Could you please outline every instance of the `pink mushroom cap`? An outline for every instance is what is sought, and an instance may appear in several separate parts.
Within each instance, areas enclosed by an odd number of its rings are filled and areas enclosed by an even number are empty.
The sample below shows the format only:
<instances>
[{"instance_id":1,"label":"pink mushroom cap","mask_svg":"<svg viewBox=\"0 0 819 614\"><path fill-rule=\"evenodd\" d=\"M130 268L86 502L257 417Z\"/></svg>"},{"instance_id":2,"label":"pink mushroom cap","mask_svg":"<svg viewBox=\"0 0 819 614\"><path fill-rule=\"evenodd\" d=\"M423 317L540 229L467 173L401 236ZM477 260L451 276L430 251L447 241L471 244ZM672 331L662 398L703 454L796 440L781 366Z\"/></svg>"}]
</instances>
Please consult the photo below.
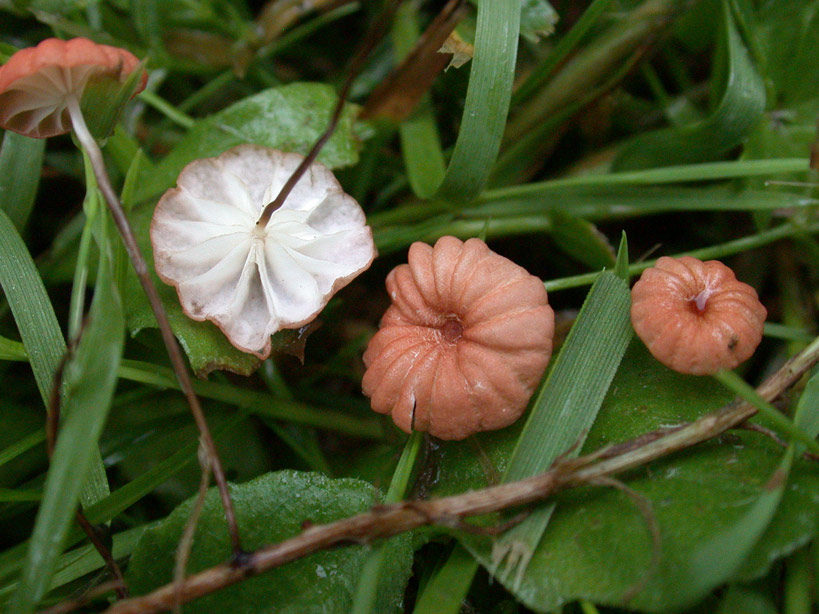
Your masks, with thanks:
<instances>
[{"instance_id":1,"label":"pink mushroom cap","mask_svg":"<svg viewBox=\"0 0 819 614\"><path fill-rule=\"evenodd\" d=\"M393 303L382 317L380 328L363 355L367 369L361 385L375 411L391 415L397 426L406 432L424 431L442 439L459 440L480 431L499 429L512 423L522 415L551 357L555 318L542 282L516 264L494 252L480 239L460 240L450 236L439 238L434 247L416 242L409 249L409 263L395 268L387 277L386 286Z\"/></svg>"},{"instance_id":2,"label":"pink mushroom cap","mask_svg":"<svg viewBox=\"0 0 819 614\"><path fill-rule=\"evenodd\" d=\"M69 132L72 126L67 107L67 100L72 96L81 99L86 86L92 79L109 78L123 83L139 65L139 60L128 51L120 48L99 44L85 38L77 38L66 41L50 37L34 47L22 49L11 56L7 63L0 68L0 127L34 138L45 138ZM135 93L144 89L148 75L143 71L141 81Z\"/></svg>"},{"instance_id":3,"label":"pink mushroom cap","mask_svg":"<svg viewBox=\"0 0 819 614\"><path fill-rule=\"evenodd\" d=\"M655 358L673 370L683 373L697 375L713 374L723 369L732 369L749 358L760 343L767 311L758 299L756 291L745 283L738 281L730 268L718 261L703 262L695 258L686 256L681 258L661 257L653 268L646 269L632 290L631 320L635 331Z\"/></svg>"}]
</instances>

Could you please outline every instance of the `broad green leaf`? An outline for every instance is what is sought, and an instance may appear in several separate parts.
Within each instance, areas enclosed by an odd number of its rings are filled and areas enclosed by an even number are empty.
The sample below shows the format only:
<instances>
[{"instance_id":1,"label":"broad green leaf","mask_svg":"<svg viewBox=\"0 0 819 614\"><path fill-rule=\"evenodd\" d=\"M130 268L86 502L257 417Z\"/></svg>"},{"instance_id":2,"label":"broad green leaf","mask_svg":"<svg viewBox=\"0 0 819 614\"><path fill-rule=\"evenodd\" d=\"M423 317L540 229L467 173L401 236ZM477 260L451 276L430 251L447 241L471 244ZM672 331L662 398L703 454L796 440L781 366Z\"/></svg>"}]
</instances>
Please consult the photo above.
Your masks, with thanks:
<instances>
[{"instance_id":1,"label":"broad green leaf","mask_svg":"<svg viewBox=\"0 0 819 614\"><path fill-rule=\"evenodd\" d=\"M24 229L33 207L37 190L40 180L40 174L45 148L45 139L35 139L20 135L10 131L5 131L0 149L0 206L6 213L20 232Z\"/></svg>"},{"instance_id":2,"label":"broad green leaf","mask_svg":"<svg viewBox=\"0 0 819 614\"><path fill-rule=\"evenodd\" d=\"M265 475L245 484L232 486L231 490L244 546L251 550L299 534L305 519L319 525L366 511L379 500L375 490L369 483L350 479L331 479L319 474L286 470ZM347 546L319 552L185 605L185 611L191 613L232 612L238 614L273 612L348 614L357 579L369 550L362 546ZM148 529L141 538L132 556L128 572L129 583L135 594L141 594L173 580L174 552L191 507L191 500L178 508L155 528ZM199 522L188 567L189 574L230 559L231 552L222 510L216 492L212 490L208 493L203 513ZM377 612L385 614L401 611L405 586L409 577L412 554L410 534L388 541L389 574L384 574L379 588Z\"/></svg>"},{"instance_id":3,"label":"broad green leaf","mask_svg":"<svg viewBox=\"0 0 819 614\"><path fill-rule=\"evenodd\" d=\"M438 193L442 198L455 201L469 201L476 197L483 189L500 148L510 102L517 52L521 13L520 4L514 1L498 2L479 3L474 52L462 121L453 153Z\"/></svg>"},{"instance_id":4,"label":"broad green leaf","mask_svg":"<svg viewBox=\"0 0 819 614\"><path fill-rule=\"evenodd\" d=\"M713 113L703 120L686 126L661 130L637 136L619 152L613 166L619 170L625 170L710 161L718 159L731 149L744 142L761 117L766 105L766 94L764 81L759 75L739 34L729 7L730 2L724 1L722 14L723 24L722 42L727 63L721 98Z\"/></svg>"},{"instance_id":5,"label":"broad green leaf","mask_svg":"<svg viewBox=\"0 0 819 614\"><path fill-rule=\"evenodd\" d=\"M109 261L105 260L100 270L88 322L75 354L66 365L64 374L66 385L63 418L26 557L18 587L12 600L11 611L23 614L33 611L50 584L57 558L64 547L69 528L79 501L80 491L97 449L97 442L104 424L117 380L117 371L124 343L124 320L120 299L114 287Z\"/></svg>"},{"instance_id":6,"label":"broad green leaf","mask_svg":"<svg viewBox=\"0 0 819 614\"><path fill-rule=\"evenodd\" d=\"M237 145L249 143L305 154L326 128L337 100L334 90L328 85L312 83L295 83L269 89L242 100L225 109L198 122L162 161L150 175L146 175L133 196L139 202L158 195L174 185L177 176L184 166L196 159L216 156ZM353 129L355 107L350 105L345 111L333 135L321 151L318 160L330 168L349 166L358 160L358 144Z\"/></svg>"},{"instance_id":7,"label":"broad green leaf","mask_svg":"<svg viewBox=\"0 0 819 614\"><path fill-rule=\"evenodd\" d=\"M661 532L660 559L657 568L651 566L653 543L643 517L633 501L617 490L598 487L570 491L559 496L557 508L520 584L513 592L526 606L538 612L549 612L564 603L579 599L648 612L667 612L689 605L704 595L690 593L692 571L696 571L703 547L742 521L754 508L782 457L781 448L760 434L735 431L627 474L627 485L648 499ZM711 379L680 375L667 369L654 360L636 339L624 358L582 452L590 452L610 444L618 443L655 429L691 421L731 400L731 395ZM770 527L757 544L755 557L767 564L810 539L816 530L815 500L819 495L819 477L809 462L795 461L790 483ZM445 451L440 474L465 481L470 489L487 483L474 453L465 448ZM486 454L501 467L508 456L509 436L483 439ZM456 490L458 486L446 477L434 493ZM622 600L635 587L645 586L625 605ZM481 546L476 539L469 546L488 553L489 543Z\"/></svg>"}]
</instances>

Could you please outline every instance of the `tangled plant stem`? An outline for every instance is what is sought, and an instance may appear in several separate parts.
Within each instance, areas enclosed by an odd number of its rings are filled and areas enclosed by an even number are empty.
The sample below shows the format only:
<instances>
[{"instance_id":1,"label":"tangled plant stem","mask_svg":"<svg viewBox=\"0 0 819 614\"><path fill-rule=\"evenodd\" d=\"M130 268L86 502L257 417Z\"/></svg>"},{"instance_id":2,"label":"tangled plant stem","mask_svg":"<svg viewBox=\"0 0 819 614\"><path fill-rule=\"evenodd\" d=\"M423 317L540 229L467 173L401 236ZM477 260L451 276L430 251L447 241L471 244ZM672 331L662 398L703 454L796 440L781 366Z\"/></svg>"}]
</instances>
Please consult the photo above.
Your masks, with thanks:
<instances>
[{"instance_id":1,"label":"tangled plant stem","mask_svg":"<svg viewBox=\"0 0 819 614\"><path fill-rule=\"evenodd\" d=\"M178 344L171 329L167 316L156 289L150 277L146 261L139 248L131 226L108 177L101 150L87 127L76 96L71 96L68 101L68 108L74 132L90 160L100 191L107 203L133 266L153 311L180 387L186 398L200 434L201 444L206 452L223 505L233 550L236 554L242 551L238 527L223 468L217 450L202 409L194 390Z\"/></svg>"}]
</instances>

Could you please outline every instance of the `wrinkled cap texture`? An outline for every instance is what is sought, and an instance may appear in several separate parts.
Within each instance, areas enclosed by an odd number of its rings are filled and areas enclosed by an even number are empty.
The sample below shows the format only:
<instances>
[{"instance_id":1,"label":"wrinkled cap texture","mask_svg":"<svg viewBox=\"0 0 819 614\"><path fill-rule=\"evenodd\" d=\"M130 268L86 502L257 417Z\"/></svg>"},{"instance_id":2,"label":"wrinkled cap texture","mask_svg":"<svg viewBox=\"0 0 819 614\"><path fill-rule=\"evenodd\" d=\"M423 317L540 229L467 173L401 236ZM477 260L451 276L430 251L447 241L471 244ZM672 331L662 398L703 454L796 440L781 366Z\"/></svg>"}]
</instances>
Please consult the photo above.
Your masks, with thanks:
<instances>
[{"instance_id":1,"label":"wrinkled cap texture","mask_svg":"<svg viewBox=\"0 0 819 614\"><path fill-rule=\"evenodd\" d=\"M439 239L434 247L418 242L410 246L408 263L392 270L385 283L392 301L363 357L367 369L361 385L376 412L391 414L395 424L406 432L424 431L442 439L459 440L477 432L502 428L520 418L551 357L555 318L542 282L513 262L491 251L483 241L474 238L463 242L452 236Z\"/></svg>"},{"instance_id":2,"label":"wrinkled cap texture","mask_svg":"<svg viewBox=\"0 0 819 614\"><path fill-rule=\"evenodd\" d=\"M272 201L304 158L300 155L252 145L240 145L217 157L197 160L185 167L177 179L177 187L167 191L156 206L150 230L156 271L162 280L176 287L185 314L198 321L210 320L220 328L235 347L264 359L271 353L271 335L282 328L298 328L314 318L334 293L371 265L376 253L372 236L361 207L344 191L329 169L318 163L311 164L281 207L273 213L264 229L255 225L265 206Z\"/></svg>"},{"instance_id":3,"label":"wrinkled cap texture","mask_svg":"<svg viewBox=\"0 0 819 614\"><path fill-rule=\"evenodd\" d=\"M723 369L732 369L749 358L760 343L767 311L758 299L756 291L748 285L737 280L732 270L718 261L703 262L692 257L673 258L661 257L653 268L647 269L633 288L631 315L633 327L654 357L671 369L683 373L697 375L713 374Z\"/></svg>"},{"instance_id":4,"label":"wrinkled cap texture","mask_svg":"<svg viewBox=\"0 0 819 614\"><path fill-rule=\"evenodd\" d=\"M120 48L98 44L85 38L77 38L66 41L53 38L45 40L35 47L23 49L15 53L0 69L0 127L34 138L45 138L69 132L72 128L67 108L68 97L74 96L80 99L87 84L93 79L105 78L116 79L122 84L139 64L139 60L128 51ZM144 72L138 90L144 89L147 76Z\"/></svg>"}]
</instances>

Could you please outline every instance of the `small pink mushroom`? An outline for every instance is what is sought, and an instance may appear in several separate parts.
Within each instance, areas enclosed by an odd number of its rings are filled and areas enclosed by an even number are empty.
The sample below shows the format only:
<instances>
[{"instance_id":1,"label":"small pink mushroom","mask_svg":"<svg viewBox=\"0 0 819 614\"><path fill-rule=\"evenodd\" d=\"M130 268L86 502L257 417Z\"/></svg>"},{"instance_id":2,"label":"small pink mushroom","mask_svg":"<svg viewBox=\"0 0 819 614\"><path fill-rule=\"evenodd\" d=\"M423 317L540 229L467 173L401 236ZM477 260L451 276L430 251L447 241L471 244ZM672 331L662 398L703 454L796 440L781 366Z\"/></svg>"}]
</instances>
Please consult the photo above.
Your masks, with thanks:
<instances>
[{"instance_id":1,"label":"small pink mushroom","mask_svg":"<svg viewBox=\"0 0 819 614\"><path fill-rule=\"evenodd\" d=\"M0 68L0 127L34 138L45 138L69 132L78 122L79 105L86 87L90 81L100 79L114 79L123 84L139 64L139 60L125 49L95 43L85 38L77 38L66 41L53 38L43 41L35 47L22 49L11 56L7 63ZM144 89L147 77L144 72L137 91Z\"/></svg>"},{"instance_id":2,"label":"small pink mushroom","mask_svg":"<svg viewBox=\"0 0 819 614\"><path fill-rule=\"evenodd\" d=\"M550 359L555 320L542 282L514 263L490 250L482 240L472 238L464 242L450 236L439 239L434 247L416 242L409 249L409 263L395 268L385 280L393 304L383 316L378 333L372 339L363 357L367 369L361 385L376 412L391 413L394 422L404 431L422 430L442 439L458 440L480 431L498 429L513 423L523 412Z\"/></svg>"},{"instance_id":3,"label":"small pink mushroom","mask_svg":"<svg viewBox=\"0 0 819 614\"><path fill-rule=\"evenodd\" d=\"M703 262L695 258L686 256L681 258L661 257L654 267L646 270L632 289L631 319L635 331L655 358L673 370L683 373L698 375L713 374L723 369L732 369L749 358L760 343L767 311L758 299L756 291L748 285L737 280L732 270L718 261Z\"/></svg>"}]
</instances>

